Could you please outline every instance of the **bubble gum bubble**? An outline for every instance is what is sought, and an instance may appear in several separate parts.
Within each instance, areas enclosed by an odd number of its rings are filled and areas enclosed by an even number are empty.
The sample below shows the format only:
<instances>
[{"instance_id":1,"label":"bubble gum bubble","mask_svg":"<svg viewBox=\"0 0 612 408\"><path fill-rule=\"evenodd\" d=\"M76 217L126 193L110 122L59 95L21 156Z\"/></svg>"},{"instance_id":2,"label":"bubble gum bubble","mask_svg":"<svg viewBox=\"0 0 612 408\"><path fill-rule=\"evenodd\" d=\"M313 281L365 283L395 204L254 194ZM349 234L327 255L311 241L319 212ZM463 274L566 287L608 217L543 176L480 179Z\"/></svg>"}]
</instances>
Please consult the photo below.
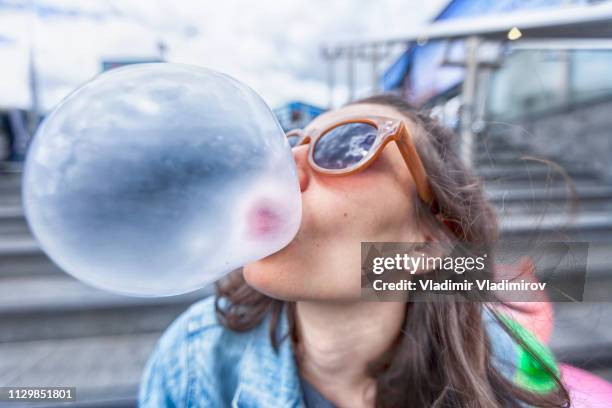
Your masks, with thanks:
<instances>
[{"instance_id":1,"label":"bubble gum bubble","mask_svg":"<svg viewBox=\"0 0 612 408\"><path fill-rule=\"evenodd\" d=\"M141 64L113 70L99 76L64 99L41 125L29 150L25 166L23 195L25 212L32 231L45 252L66 272L94 286L119 293L144 296L162 296L183 293L203 287L234 269L278 251L292 240L300 226L301 206L299 184L293 159L285 135L269 108L254 91L230 77L207 69L175 64Z\"/></svg>"}]
</instances>

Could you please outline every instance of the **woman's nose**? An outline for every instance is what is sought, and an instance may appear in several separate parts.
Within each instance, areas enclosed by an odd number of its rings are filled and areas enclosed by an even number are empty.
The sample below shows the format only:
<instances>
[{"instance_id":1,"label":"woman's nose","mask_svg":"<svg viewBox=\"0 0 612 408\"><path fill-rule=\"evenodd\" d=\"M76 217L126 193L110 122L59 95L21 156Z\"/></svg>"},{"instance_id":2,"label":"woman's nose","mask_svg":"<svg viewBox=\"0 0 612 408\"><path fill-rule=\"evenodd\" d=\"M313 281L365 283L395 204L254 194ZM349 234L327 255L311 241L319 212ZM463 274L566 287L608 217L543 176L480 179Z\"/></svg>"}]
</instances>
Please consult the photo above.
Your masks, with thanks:
<instances>
[{"instance_id":1,"label":"woman's nose","mask_svg":"<svg viewBox=\"0 0 612 408\"><path fill-rule=\"evenodd\" d=\"M309 183L310 178L310 174L308 166L308 145L302 145L293 148L292 151L296 165L300 186L301 193L305 191Z\"/></svg>"}]
</instances>

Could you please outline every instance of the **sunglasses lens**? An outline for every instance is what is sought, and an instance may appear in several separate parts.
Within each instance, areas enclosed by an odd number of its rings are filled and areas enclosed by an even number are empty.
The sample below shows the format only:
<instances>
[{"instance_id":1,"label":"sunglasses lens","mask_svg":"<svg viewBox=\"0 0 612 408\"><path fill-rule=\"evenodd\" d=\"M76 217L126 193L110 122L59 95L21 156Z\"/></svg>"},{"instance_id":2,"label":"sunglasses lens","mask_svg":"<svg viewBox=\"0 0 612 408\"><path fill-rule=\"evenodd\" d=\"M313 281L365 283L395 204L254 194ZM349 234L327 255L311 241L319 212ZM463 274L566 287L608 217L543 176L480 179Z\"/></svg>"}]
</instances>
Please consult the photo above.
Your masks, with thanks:
<instances>
[{"instance_id":1,"label":"sunglasses lens","mask_svg":"<svg viewBox=\"0 0 612 408\"><path fill-rule=\"evenodd\" d=\"M351 123L335 127L320 137L314 147L313 156L314 162L323 169L347 169L352 167L361 161L369 152L376 139L378 131L376 127L366 123Z\"/></svg>"},{"instance_id":2,"label":"sunglasses lens","mask_svg":"<svg viewBox=\"0 0 612 408\"><path fill-rule=\"evenodd\" d=\"M299 136L295 135L292 135L287 137L289 143L291 147L294 147L297 143L299 140Z\"/></svg>"}]
</instances>

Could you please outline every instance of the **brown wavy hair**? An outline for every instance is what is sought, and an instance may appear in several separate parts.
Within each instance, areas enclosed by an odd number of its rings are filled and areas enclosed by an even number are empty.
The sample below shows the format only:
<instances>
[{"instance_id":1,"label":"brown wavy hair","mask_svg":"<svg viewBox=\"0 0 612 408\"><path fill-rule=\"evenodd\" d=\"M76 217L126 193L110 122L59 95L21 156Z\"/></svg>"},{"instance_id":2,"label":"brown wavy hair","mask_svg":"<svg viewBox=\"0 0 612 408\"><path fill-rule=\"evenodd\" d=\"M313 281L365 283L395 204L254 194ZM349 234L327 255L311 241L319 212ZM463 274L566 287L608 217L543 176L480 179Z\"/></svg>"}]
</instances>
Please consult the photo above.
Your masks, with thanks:
<instances>
[{"instance_id":1,"label":"brown wavy hair","mask_svg":"<svg viewBox=\"0 0 612 408\"><path fill-rule=\"evenodd\" d=\"M491 362L491 346L486 335L483 323L483 308L491 308L488 302L457 299L443 302L408 302L402 330L389 350L369 365L370 374L376 381L375 407L452 407L469 408L519 407L521 403L539 407L569 407L569 395L557 375L527 344L500 321L501 327L539 363L555 381L557 386L552 392L543 395L526 391L505 378ZM455 134L429 115L414 108L403 99L392 95L379 95L353 102L385 105L395 108L416 124L418 129L413 141L427 173L436 201L436 211L443 216L453 233L461 242L477 244L490 254L498 237L498 221L494 210L485 197L480 181L467 169L459 158L453 145L456 140ZM283 307L287 309L291 337L295 338L295 303L281 301L267 296L255 290L245 282L240 269L218 283L216 289L216 305L218 318L224 326L234 331L248 331L261 323L270 314L269 334L274 349L287 337L277 338L276 329ZM446 229L426 204L418 203L415 216L420 227L433 231Z\"/></svg>"}]
</instances>

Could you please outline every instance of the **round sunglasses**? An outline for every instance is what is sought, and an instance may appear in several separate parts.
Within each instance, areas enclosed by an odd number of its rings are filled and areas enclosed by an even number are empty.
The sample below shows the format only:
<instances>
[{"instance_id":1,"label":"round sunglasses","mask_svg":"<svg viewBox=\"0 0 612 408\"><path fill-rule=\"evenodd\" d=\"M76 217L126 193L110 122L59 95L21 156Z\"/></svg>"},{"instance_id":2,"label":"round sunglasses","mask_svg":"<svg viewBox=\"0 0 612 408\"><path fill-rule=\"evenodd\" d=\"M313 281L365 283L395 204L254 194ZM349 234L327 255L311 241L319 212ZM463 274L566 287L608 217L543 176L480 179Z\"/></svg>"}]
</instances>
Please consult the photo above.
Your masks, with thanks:
<instances>
[{"instance_id":1,"label":"round sunglasses","mask_svg":"<svg viewBox=\"0 0 612 408\"><path fill-rule=\"evenodd\" d=\"M286 134L291 148L309 143L308 161L310 166L317 172L328 175L340 176L353 174L365 169L377 159L388 142L395 141L414 180L419 197L427 204L432 205L434 200L424 167L415 148L406 126L402 120L378 116L348 118L321 129L314 129L308 132L299 129L291 130Z\"/></svg>"}]
</instances>

